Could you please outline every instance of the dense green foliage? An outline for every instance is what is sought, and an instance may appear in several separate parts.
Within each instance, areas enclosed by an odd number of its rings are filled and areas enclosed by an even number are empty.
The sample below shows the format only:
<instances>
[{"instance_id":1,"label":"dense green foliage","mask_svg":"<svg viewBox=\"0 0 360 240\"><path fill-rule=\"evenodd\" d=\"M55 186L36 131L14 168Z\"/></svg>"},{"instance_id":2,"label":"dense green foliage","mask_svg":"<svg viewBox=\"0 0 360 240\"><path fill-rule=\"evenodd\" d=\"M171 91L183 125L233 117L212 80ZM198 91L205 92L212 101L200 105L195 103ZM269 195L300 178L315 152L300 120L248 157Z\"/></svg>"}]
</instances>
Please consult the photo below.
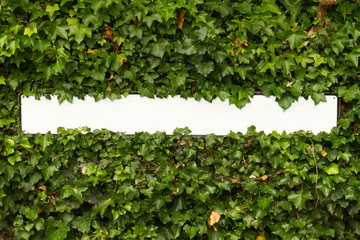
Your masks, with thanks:
<instances>
[{"instance_id":1,"label":"dense green foliage","mask_svg":"<svg viewBox=\"0 0 360 240\"><path fill-rule=\"evenodd\" d=\"M359 130L360 100L358 60L360 53L360 5L357 1L339 1L327 10L327 28L316 28L317 1L263 0L232 1L208 0L171 1L167 0L54 0L50 1L6 0L0 3L0 230L12 228L17 239L257 239L358 239L360 234ZM188 129L176 129L173 135L140 133L130 136L105 130L67 130L60 128L57 135L31 135L20 132L18 94L31 95L56 94L60 102L88 94L98 99L106 98L115 99L132 91L148 97L180 94L183 98L227 99L241 109L257 90L266 95L275 95L280 106L285 109L300 96L310 97L317 103L325 100L325 92L335 93L343 99L338 127L327 133L314 134L305 132L265 134L250 128L246 134L232 133L226 136L191 137ZM210 225L208 221L212 211L220 213L220 221Z\"/></svg>"}]
</instances>

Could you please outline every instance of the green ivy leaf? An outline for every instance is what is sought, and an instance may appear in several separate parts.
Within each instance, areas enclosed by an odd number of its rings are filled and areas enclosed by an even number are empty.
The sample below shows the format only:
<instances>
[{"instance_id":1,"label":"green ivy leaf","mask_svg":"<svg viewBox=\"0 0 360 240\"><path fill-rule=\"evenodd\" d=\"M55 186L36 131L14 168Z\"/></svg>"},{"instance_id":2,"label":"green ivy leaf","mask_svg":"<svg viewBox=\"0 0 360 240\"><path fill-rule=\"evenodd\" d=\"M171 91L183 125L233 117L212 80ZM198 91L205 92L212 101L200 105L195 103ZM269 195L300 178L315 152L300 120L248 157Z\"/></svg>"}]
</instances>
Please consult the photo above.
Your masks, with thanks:
<instances>
[{"instance_id":1,"label":"green ivy leaf","mask_svg":"<svg viewBox=\"0 0 360 240\"><path fill-rule=\"evenodd\" d=\"M17 162L21 162L22 158L21 157L22 153L18 151L16 151L14 155L9 157L8 158L9 163L12 165L13 165Z\"/></svg>"},{"instance_id":2,"label":"green ivy leaf","mask_svg":"<svg viewBox=\"0 0 360 240\"><path fill-rule=\"evenodd\" d=\"M240 3L238 2L234 2L232 8L232 9L236 9L238 11L243 14L247 14L251 12L251 6L249 2L244 2Z\"/></svg>"},{"instance_id":3,"label":"green ivy leaf","mask_svg":"<svg viewBox=\"0 0 360 240\"><path fill-rule=\"evenodd\" d=\"M295 21L298 15L301 11L302 7L302 0L281 0L281 2L286 8L286 9L290 11L291 17L292 20Z\"/></svg>"},{"instance_id":4,"label":"green ivy leaf","mask_svg":"<svg viewBox=\"0 0 360 240\"><path fill-rule=\"evenodd\" d=\"M237 67L235 68L235 72L238 72L241 78L244 80L246 79L247 72L252 70L253 68L250 66L240 66L242 67Z\"/></svg>"},{"instance_id":5,"label":"green ivy leaf","mask_svg":"<svg viewBox=\"0 0 360 240\"><path fill-rule=\"evenodd\" d=\"M6 84L5 77L1 75L0 76L0 85L5 85Z\"/></svg>"},{"instance_id":6,"label":"green ivy leaf","mask_svg":"<svg viewBox=\"0 0 360 240\"><path fill-rule=\"evenodd\" d=\"M215 66L214 62L210 61L205 61L207 62L200 62L195 65L195 67L197 71L198 72L205 76L205 77L213 71L214 71Z\"/></svg>"},{"instance_id":7,"label":"green ivy leaf","mask_svg":"<svg viewBox=\"0 0 360 240\"><path fill-rule=\"evenodd\" d=\"M178 87L184 84L185 84L186 80L186 78L190 75L187 72L183 71L184 72L179 72L175 74L176 73L171 72L168 76L168 77L170 80L173 87Z\"/></svg>"},{"instance_id":8,"label":"green ivy leaf","mask_svg":"<svg viewBox=\"0 0 360 240\"><path fill-rule=\"evenodd\" d=\"M169 42L168 41L164 39L160 39L158 42L158 43L153 44L153 46L151 50L151 54L152 54L157 57L162 58L164 56L166 49L166 48L169 44Z\"/></svg>"},{"instance_id":9,"label":"green ivy leaf","mask_svg":"<svg viewBox=\"0 0 360 240\"><path fill-rule=\"evenodd\" d=\"M56 171L58 171L57 167L53 165L49 165L49 164L45 162L40 162L42 163L38 164L38 167L41 171L44 177L45 181L46 181L51 177L53 176Z\"/></svg>"},{"instance_id":10,"label":"green ivy leaf","mask_svg":"<svg viewBox=\"0 0 360 240\"><path fill-rule=\"evenodd\" d=\"M194 44L192 40L192 39L185 37L184 41L178 40L176 43L174 47L175 52L178 52L182 54L188 55L192 55L196 53L197 51L197 49Z\"/></svg>"},{"instance_id":11,"label":"green ivy leaf","mask_svg":"<svg viewBox=\"0 0 360 240\"><path fill-rule=\"evenodd\" d=\"M85 26L82 24L78 24L74 25L70 25L69 28L69 35L73 35L75 36L75 40L79 45L84 39L86 35L89 38L93 37L92 36L92 29L89 27Z\"/></svg>"},{"instance_id":12,"label":"green ivy leaf","mask_svg":"<svg viewBox=\"0 0 360 240\"><path fill-rule=\"evenodd\" d=\"M320 102L326 102L326 97L324 93L311 93L311 97L315 104L318 104Z\"/></svg>"},{"instance_id":13,"label":"green ivy leaf","mask_svg":"<svg viewBox=\"0 0 360 240\"><path fill-rule=\"evenodd\" d=\"M105 212L109 205L114 206L114 200L111 198L107 198L109 199L103 199L99 201L97 205L97 209L100 214L100 216L104 217Z\"/></svg>"},{"instance_id":14,"label":"green ivy leaf","mask_svg":"<svg viewBox=\"0 0 360 240\"><path fill-rule=\"evenodd\" d=\"M43 135L37 134L35 138L35 143L40 145L41 147L41 151L45 152L46 148L51 144L53 143L53 137L51 133L49 132L45 135Z\"/></svg>"},{"instance_id":15,"label":"green ivy leaf","mask_svg":"<svg viewBox=\"0 0 360 240\"><path fill-rule=\"evenodd\" d=\"M282 110L285 110L289 108L294 101L294 98L288 95L284 95L286 96L282 96L279 100L277 100L279 104L280 107L284 109Z\"/></svg>"},{"instance_id":16,"label":"green ivy leaf","mask_svg":"<svg viewBox=\"0 0 360 240\"><path fill-rule=\"evenodd\" d=\"M358 86L359 85L353 85L349 88L345 86L342 86L338 88L338 96L340 97L344 97L346 100L351 101L357 98L360 94L360 90Z\"/></svg>"},{"instance_id":17,"label":"green ivy leaf","mask_svg":"<svg viewBox=\"0 0 360 240\"><path fill-rule=\"evenodd\" d=\"M345 54L345 59L351 61L355 66L357 69L359 60L360 53L356 52L352 52L350 53L345 53L344 56Z\"/></svg>"},{"instance_id":18,"label":"green ivy leaf","mask_svg":"<svg viewBox=\"0 0 360 240\"><path fill-rule=\"evenodd\" d=\"M325 167L325 169L324 169L327 174L330 175L334 175L339 174L339 169L337 164L333 163L331 163L330 167Z\"/></svg>"},{"instance_id":19,"label":"green ivy leaf","mask_svg":"<svg viewBox=\"0 0 360 240\"><path fill-rule=\"evenodd\" d=\"M67 222L59 220L57 221L56 222L53 218L49 223L48 227L46 228L45 237L44 239L47 240L62 240L66 238L67 234L69 231L70 230L68 225Z\"/></svg>"},{"instance_id":20,"label":"green ivy leaf","mask_svg":"<svg viewBox=\"0 0 360 240\"><path fill-rule=\"evenodd\" d=\"M92 217L89 213L87 213L83 216L78 216L73 219L72 223L73 227L79 230L79 231L84 233L89 232L90 228L90 225L93 218Z\"/></svg>"},{"instance_id":21,"label":"green ivy leaf","mask_svg":"<svg viewBox=\"0 0 360 240\"><path fill-rule=\"evenodd\" d=\"M53 25L55 26L51 26L51 35L50 35L52 39L56 39L57 36L61 36L59 37L63 38L67 40L68 39L68 35L67 30L68 30L68 26L64 25Z\"/></svg>"},{"instance_id":22,"label":"green ivy leaf","mask_svg":"<svg viewBox=\"0 0 360 240\"><path fill-rule=\"evenodd\" d=\"M37 231L44 230L45 220L42 218L40 218L40 219L36 221L35 226L35 227Z\"/></svg>"},{"instance_id":23,"label":"green ivy leaf","mask_svg":"<svg viewBox=\"0 0 360 240\"><path fill-rule=\"evenodd\" d=\"M38 210L39 212L37 205L36 207L35 205L30 208L31 207L25 207L23 212L26 217L32 221L34 221L38 216Z\"/></svg>"},{"instance_id":24,"label":"green ivy leaf","mask_svg":"<svg viewBox=\"0 0 360 240\"><path fill-rule=\"evenodd\" d=\"M8 42L8 36L4 34L0 37L0 48L3 48Z\"/></svg>"},{"instance_id":25,"label":"green ivy leaf","mask_svg":"<svg viewBox=\"0 0 360 240\"><path fill-rule=\"evenodd\" d=\"M28 141L30 140L25 139L23 140L22 140L20 144L23 148L28 149L32 149L33 145Z\"/></svg>"},{"instance_id":26,"label":"green ivy leaf","mask_svg":"<svg viewBox=\"0 0 360 240\"><path fill-rule=\"evenodd\" d=\"M20 79L14 76L15 77L10 76L7 80L6 78L7 85L14 91L18 86L20 82Z\"/></svg>"},{"instance_id":27,"label":"green ivy leaf","mask_svg":"<svg viewBox=\"0 0 360 240\"><path fill-rule=\"evenodd\" d=\"M113 54L112 57L113 59L111 67L111 70L116 71L118 71L121 67L127 60L126 56L123 54Z\"/></svg>"},{"instance_id":28,"label":"green ivy leaf","mask_svg":"<svg viewBox=\"0 0 360 240\"><path fill-rule=\"evenodd\" d=\"M196 226L191 226L188 224L186 224L183 228L186 233L188 234L190 239L192 239L197 234L198 230Z\"/></svg>"},{"instance_id":29,"label":"green ivy leaf","mask_svg":"<svg viewBox=\"0 0 360 240\"><path fill-rule=\"evenodd\" d=\"M226 91L220 91L217 95L221 101L223 101L229 98L230 97L230 93Z\"/></svg>"},{"instance_id":30,"label":"green ivy leaf","mask_svg":"<svg viewBox=\"0 0 360 240\"><path fill-rule=\"evenodd\" d=\"M313 197L310 191L306 191L304 192L302 191L298 193L291 193L288 195L288 199L292 202L293 202L296 208L300 210L303 209L304 205L307 200L313 199Z\"/></svg>"},{"instance_id":31,"label":"green ivy leaf","mask_svg":"<svg viewBox=\"0 0 360 240\"><path fill-rule=\"evenodd\" d=\"M268 12L266 11L272 12L278 14L282 14L280 9L276 3L276 1L274 0L264 0L263 2L262 0L262 5L261 9L263 13Z\"/></svg>"},{"instance_id":32,"label":"green ivy leaf","mask_svg":"<svg viewBox=\"0 0 360 240\"><path fill-rule=\"evenodd\" d=\"M269 207L270 205L274 200L272 196L268 197L258 197L257 202L259 207L262 207L260 208L265 209Z\"/></svg>"},{"instance_id":33,"label":"green ivy leaf","mask_svg":"<svg viewBox=\"0 0 360 240\"><path fill-rule=\"evenodd\" d=\"M46 12L48 12L50 17L52 17L55 12L56 11L60 10L58 4L53 4L55 5L47 5L46 8Z\"/></svg>"},{"instance_id":34,"label":"green ivy leaf","mask_svg":"<svg viewBox=\"0 0 360 240\"><path fill-rule=\"evenodd\" d=\"M37 33L37 28L36 27L32 28L26 27L24 30L24 35L26 35L30 37L33 35L31 34Z\"/></svg>"},{"instance_id":35,"label":"green ivy leaf","mask_svg":"<svg viewBox=\"0 0 360 240\"><path fill-rule=\"evenodd\" d=\"M303 40L308 38L309 36L303 31L292 32L290 29L288 32L287 30L287 36L285 40L289 41L290 48L293 50L298 46L299 46L302 41Z\"/></svg>"}]
</instances>

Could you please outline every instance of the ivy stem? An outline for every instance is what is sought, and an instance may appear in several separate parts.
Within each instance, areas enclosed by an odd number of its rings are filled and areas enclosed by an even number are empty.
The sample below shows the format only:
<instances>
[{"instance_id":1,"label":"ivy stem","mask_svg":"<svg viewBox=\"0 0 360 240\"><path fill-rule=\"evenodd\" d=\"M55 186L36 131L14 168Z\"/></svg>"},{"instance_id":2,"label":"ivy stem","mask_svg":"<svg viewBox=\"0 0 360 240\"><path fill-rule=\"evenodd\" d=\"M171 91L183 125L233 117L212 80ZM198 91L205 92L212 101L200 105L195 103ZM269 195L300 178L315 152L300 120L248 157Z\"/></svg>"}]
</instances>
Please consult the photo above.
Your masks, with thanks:
<instances>
[{"instance_id":1,"label":"ivy stem","mask_svg":"<svg viewBox=\"0 0 360 240\"><path fill-rule=\"evenodd\" d=\"M318 167L315 155L314 148L314 144L312 144L312 152L315 166L316 172L315 186L315 190L317 198L315 205L315 207L318 207L319 205L319 197L317 188L318 178Z\"/></svg>"},{"instance_id":2,"label":"ivy stem","mask_svg":"<svg viewBox=\"0 0 360 240\"><path fill-rule=\"evenodd\" d=\"M315 205L315 207L318 207L319 205L319 198L317 186L318 180L318 167L315 155L315 147L311 139L309 137L309 139L311 143L311 151L313 156L315 167L316 172L315 187L315 191L317 199ZM305 133L301 132L303 133L300 133L306 137L308 137Z\"/></svg>"}]
</instances>

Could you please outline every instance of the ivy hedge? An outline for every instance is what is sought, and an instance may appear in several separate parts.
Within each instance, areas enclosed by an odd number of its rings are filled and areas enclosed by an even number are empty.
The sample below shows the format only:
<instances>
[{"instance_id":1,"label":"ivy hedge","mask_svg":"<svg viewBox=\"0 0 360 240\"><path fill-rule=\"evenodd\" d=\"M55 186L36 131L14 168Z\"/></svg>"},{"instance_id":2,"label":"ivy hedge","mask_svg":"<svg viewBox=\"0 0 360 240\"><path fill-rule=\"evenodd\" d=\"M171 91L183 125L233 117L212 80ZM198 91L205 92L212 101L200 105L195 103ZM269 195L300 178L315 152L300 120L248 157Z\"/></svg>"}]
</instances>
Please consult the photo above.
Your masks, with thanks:
<instances>
[{"instance_id":1,"label":"ivy hedge","mask_svg":"<svg viewBox=\"0 0 360 240\"><path fill-rule=\"evenodd\" d=\"M339 0L327 8L324 23L316 18L319 2L312 0L247 0L243 1L219 0L132 0L5 0L0 3L0 237L22 239L232 239L358 239L360 234L359 130L360 126L360 76L358 67L360 52L360 5L359 1ZM210 101L215 98L227 99L241 109L256 92L275 96L280 106L285 109L300 97L310 98L316 103L324 101L326 92L336 93L342 100L338 125L329 133L314 134L306 132L264 134L251 127L246 134L232 132L226 136L193 137L188 129L176 129L171 137L159 132L152 134L142 132L130 136L105 130L67 129L59 128L57 135L30 135L20 131L18 95L57 95L59 102L70 101L75 97L83 98L87 94L99 99L105 98L116 99L133 92L149 97L175 95Z\"/></svg>"}]
</instances>

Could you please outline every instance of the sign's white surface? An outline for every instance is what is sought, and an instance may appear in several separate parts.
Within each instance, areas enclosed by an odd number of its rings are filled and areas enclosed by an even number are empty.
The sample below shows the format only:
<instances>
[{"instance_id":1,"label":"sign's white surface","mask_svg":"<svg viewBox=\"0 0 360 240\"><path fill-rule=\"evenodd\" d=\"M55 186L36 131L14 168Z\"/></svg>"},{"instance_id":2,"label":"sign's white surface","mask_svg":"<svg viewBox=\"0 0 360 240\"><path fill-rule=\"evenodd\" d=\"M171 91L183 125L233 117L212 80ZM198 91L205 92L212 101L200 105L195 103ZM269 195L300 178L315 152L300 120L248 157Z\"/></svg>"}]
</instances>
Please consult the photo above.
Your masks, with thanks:
<instances>
[{"instance_id":1,"label":"sign's white surface","mask_svg":"<svg viewBox=\"0 0 360 240\"><path fill-rule=\"evenodd\" d=\"M213 100L211 103L204 100L199 101L177 97L169 97L165 99L156 98L152 99L135 95L130 95L124 98L113 101L106 99L95 102L92 97L86 96L84 101L74 98L73 103L65 102L59 104L57 98L53 95L50 101L44 97L36 101L34 97L21 96L21 124L24 131L32 134L39 133L56 133L58 127L75 128L87 126L92 130L105 128L112 131L120 131L129 134L142 131L153 133L157 131L164 131L170 135L175 128L189 127L193 135L203 135L213 133L220 135L226 135L231 131L245 133L250 126L254 125L258 131L270 133L274 130L279 131L294 132L300 130L311 131L316 134L321 131L330 132L332 128L336 126L337 118L337 96L326 96L326 102L322 102L317 105L310 99L306 100L302 98L292 104L290 108L285 111L275 101L275 97L266 97L262 95L255 95L244 108L239 109L234 105L229 105L228 101Z\"/></svg>"}]
</instances>

